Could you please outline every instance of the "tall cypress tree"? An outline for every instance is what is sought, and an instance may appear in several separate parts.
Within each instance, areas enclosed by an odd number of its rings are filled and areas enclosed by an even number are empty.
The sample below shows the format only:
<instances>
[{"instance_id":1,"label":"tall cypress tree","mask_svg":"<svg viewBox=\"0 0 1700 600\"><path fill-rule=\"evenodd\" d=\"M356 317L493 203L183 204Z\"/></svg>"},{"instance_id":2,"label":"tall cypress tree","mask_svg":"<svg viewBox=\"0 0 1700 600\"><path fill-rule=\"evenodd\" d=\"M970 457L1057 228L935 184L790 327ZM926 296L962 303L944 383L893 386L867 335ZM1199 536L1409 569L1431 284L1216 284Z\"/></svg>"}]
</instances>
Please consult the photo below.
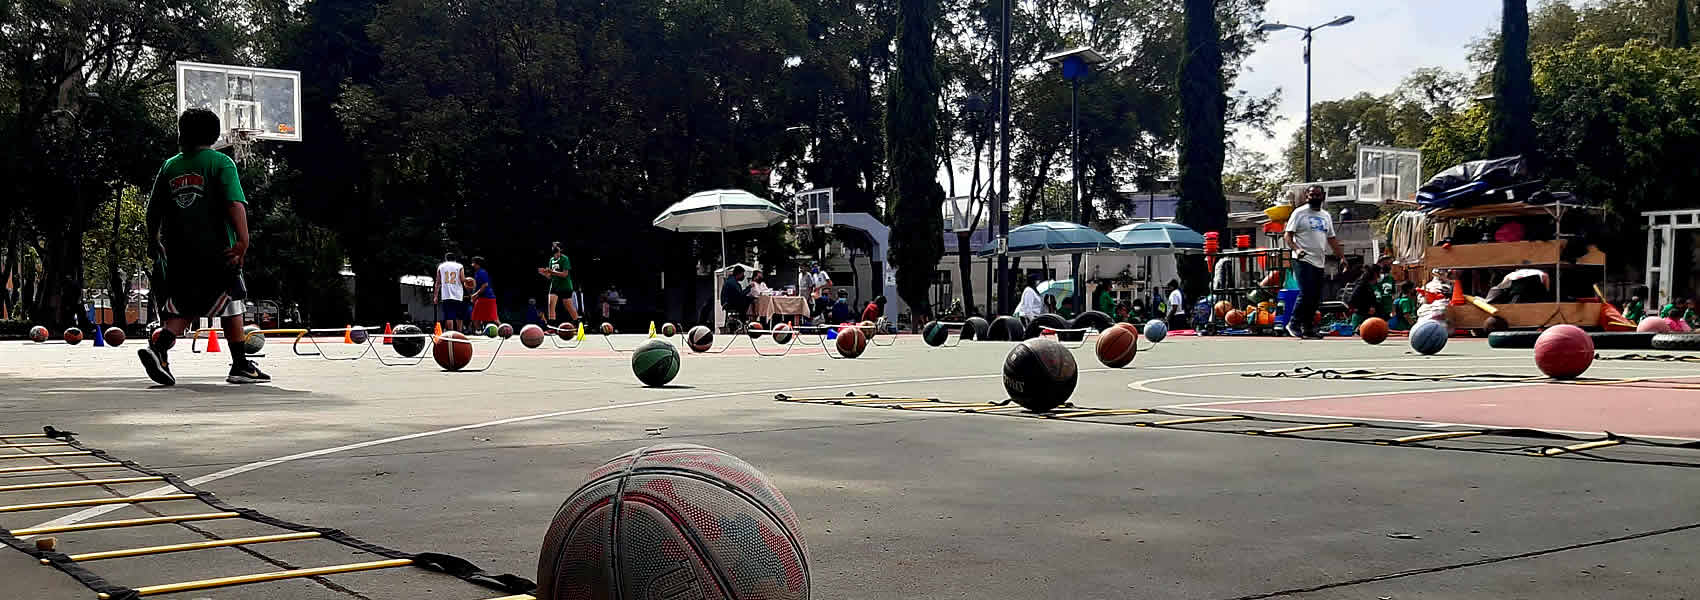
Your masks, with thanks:
<instances>
[{"instance_id":1,"label":"tall cypress tree","mask_svg":"<svg viewBox=\"0 0 1700 600\"><path fill-rule=\"evenodd\" d=\"M1177 209L1177 221L1200 232L1219 231L1227 226L1227 207L1222 181L1225 158L1225 140L1226 98L1222 73L1223 57L1214 0L1185 0L1184 9L1185 49L1180 67L1178 84L1181 104L1179 205ZM1180 266L1189 297L1198 297L1205 284L1203 260L1182 260Z\"/></svg>"},{"instance_id":2,"label":"tall cypress tree","mask_svg":"<svg viewBox=\"0 0 1700 600\"><path fill-rule=\"evenodd\" d=\"M1488 133L1489 156L1497 157L1521 154L1535 160L1536 137L1533 124L1534 100L1531 63L1529 57L1529 24L1526 0L1503 0L1501 46L1493 77L1495 100Z\"/></svg>"},{"instance_id":3,"label":"tall cypress tree","mask_svg":"<svg viewBox=\"0 0 1700 600\"><path fill-rule=\"evenodd\" d=\"M897 272L897 291L917 319L931 314L929 294L933 274L944 252L942 210L945 193L937 182L939 126L937 122L939 85L932 25L939 12L939 0L901 0L899 4L897 48L897 70L892 81L886 125L892 186L888 206L891 235L890 259Z\"/></svg>"},{"instance_id":4,"label":"tall cypress tree","mask_svg":"<svg viewBox=\"0 0 1700 600\"><path fill-rule=\"evenodd\" d=\"M1690 16L1689 4L1687 0L1677 0L1673 37L1673 48L1687 49L1691 47Z\"/></svg>"}]
</instances>

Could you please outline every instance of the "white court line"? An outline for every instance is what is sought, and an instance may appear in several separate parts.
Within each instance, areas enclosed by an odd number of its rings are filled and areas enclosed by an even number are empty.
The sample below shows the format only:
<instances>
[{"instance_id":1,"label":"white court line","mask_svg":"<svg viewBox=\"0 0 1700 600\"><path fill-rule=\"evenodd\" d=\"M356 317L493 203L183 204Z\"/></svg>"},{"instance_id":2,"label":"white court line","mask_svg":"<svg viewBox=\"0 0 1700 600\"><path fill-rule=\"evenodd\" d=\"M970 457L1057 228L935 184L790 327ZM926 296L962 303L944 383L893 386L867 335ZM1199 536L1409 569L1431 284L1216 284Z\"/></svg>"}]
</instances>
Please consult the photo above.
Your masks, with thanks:
<instances>
[{"instance_id":1,"label":"white court line","mask_svg":"<svg viewBox=\"0 0 1700 600\"><path fill-rule=\"evenodd\" d=\"M294 454L246 464L187 480L188 486L197 486L260 469L299 460L387 444L470 430L571 415L688 401L818 390L993 378L1002 378L1002 373L985 375L970 375L856 382L747 391L712 393L561 411L502 419L402 435ZM34 528L75 524L126 507L119 504L90 508L32 526ZM135 494L130 497L167 494L180 491L174 486L164 486ZM1096 369L1081 369L1080 372L1105 372L1119 369L1100 368Z\"/></svg>"},{"instance_id":2,"label":"white court line","mask_svg":"<svg viewBox=\"0 0 1700 600\"><path fill-rule=\"evenodd\" d=\"M1450 423L1387 418L1376 418L1333 415L1260 411L1237 411L1199 407L1195 407L1190 410L1239 414L1249 414L1334 420L1347 419L1357 419L1362 421L1419 425L1425 427L1459 427L1475 429L1502 429L1515 428L1536 429L1524 425L1498 424ZM1628 437L1668 440L1679 442L1689 442L1700 441L1700 438L1693 438L1631 433ZM1537 428L1541 431L1569 434L1599 436L1609 432Z\"/></svg>"}]
</instances>

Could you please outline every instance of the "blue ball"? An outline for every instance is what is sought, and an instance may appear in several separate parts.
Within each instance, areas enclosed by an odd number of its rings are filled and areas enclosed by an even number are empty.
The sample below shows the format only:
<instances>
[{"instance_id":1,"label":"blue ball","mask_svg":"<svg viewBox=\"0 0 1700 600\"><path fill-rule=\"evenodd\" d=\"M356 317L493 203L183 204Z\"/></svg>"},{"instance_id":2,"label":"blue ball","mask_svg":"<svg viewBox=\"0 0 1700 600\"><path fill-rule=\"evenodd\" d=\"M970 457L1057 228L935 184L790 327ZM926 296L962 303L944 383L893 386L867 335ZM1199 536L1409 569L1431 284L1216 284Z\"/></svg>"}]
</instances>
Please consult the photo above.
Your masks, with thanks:
<instances>
[{"instance_id":1,"label":"blue ball","mask_svg":"<svg viewBox=\"0 0 1700 600\"><path fill-rule=\"evenodd\" d=\"M1409 336L1411 348L1422 355L1432 355L1441 351L1447 343L1450 332L1447 324L1441 321L1432 319L1423 319L1413 328Z\"/></svg>"},{"instance_id":2,"label":"blue ball","mask_svg":"<svg viewBox=\"0 0 1700 600\"><path fill-rule=\"evenodd\" d=\"M1168 330L1166 325L1162 320L1152 319L1145 324L1144 333L1145 337L1153 343L1160 342L1167 337Z\"/></svg>"}]
</instances>

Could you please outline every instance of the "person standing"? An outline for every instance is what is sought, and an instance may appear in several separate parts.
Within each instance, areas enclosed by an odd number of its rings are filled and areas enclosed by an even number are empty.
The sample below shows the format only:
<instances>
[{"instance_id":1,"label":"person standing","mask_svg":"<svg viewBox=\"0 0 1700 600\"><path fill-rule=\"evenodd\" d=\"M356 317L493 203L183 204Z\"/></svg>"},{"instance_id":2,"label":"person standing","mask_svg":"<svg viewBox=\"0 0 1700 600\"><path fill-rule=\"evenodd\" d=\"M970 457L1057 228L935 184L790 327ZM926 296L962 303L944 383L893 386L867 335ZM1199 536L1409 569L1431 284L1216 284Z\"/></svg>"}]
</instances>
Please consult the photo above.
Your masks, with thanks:
<instances>
[{"instance_id":1,"label":"person standing","mask_svg":"<svg viewBox=\"0 0 1700 600\"><path fill-rule=\"evenodd\" d=\"M433 287L433 301L439 305L439 311L444 327L444 331L458 331L470 315L465 302L465 289L464 285L465 271L463 265L458 262L458 255L453 251L445 253L444 261L437 266Z\"/></svg>"},{"instance_id":2,"label":"person standing","mask_svg":"<svg viewBox=\"0 0 1700 600\"><path fill-rule=\"evenodd\" d=\"M271 379L246 357L243 343L246 290L241 269L250 240L246 216L246 201L235 164L229 156L210 148L220 136L219 116L206 109L194 108L184 111L178 119L178 141L181 152L164 161L153 184L146 214L146 251L153 255L153 292L158 300L163 319L159 340L138 350L138 356L149 378L163 387L176 384L166 353L176 338L184 334L192 318L221 318L232 363L226 381L233 384L266 383Z\"/></svg>"},{"instance_id":3,"label":"person standing","mask_svg":"<svg viewBox=\"0 0 1700 600\"><path fill-rule=\"evenodd\" d=\"M1046 308L1043 300L1037 292L1036 287L1037 278L1030 276L1027 281L1027 285L1024 289L1016 311L1018 316L1023 317L1030 320L1046 312Z\"/></svg>"},{"instance_id":4,"label":"person standing","mask_svg":"<svg viewBox=\"0 0 1700 600\"><path fill-rule=\"evenodd\" d=\"M1184 295L1177 280L1171 280L1166 286L1169 291L1165 301L1166 309L1165 317L1169 324L1169 328L1173 330L1187 329L1191 326L1187 319L1187 313L1184 302Z\"/></svg>"},{"instance_id":5,"label":"person standing","mask_svg":"<svg viewBox=\"0 0 1700 600\"><path fill-rule=\"evenodd\" d=\"M1095 295L1095 301L1093 309L1112 315L1116 308L1116 303L1110 289L1109 282L1105 281L1099 283Z\"/></svg>"},{"instance_id":6,"label":"person standing","mask_svg":"<svg viewBox=\"0 0 1700 600\"><path fill-rule=\"evenodd\" d=\"M565 256L561 243L557 241L551 244L552 255L546 266L538 270L549 279L547 295L548 304L547 311L549 323L556 323L557 314L556 309L557 305L564 302L565 307L570 321L579 322L574 300L574 284L570 273L571 267L570 260Z\"/></svg>"},{"instance_id":7,"label":"person standing","mask_svg":"<svg viewBox=\"0 0 1700 600\"><path fill-rule=\"evenodd\" d=\"M500 321L497 300L491 284L491 279L485 267L486 263L484 257L476 256L471 259L470 264L473 270L473 277L475 288L470 295L472 302L471 320L475 328L483 325L496 323Z\"/></svg>"},{"instance_id":8,"label":"person standing","mask_svg":"<svg viewBox=\"0 0 1700 600\"><path fill-rule=\"evenodd\" d=\"M1288 333L1298 338L1321 339L1315 324L1316 313L1321 300L1326 261L1325 252L1331 250L1337 260L1344 261L1344 249L1337 237L1332 217L1324 210L1325 192L1321 186L1313 185L1308 188L1306 194L1307 204L1294 210L1286 226L1284 241L1294 252L1294 261L1300 293L1294 312L1287 325Z\"/></svg>"}]
</instances>

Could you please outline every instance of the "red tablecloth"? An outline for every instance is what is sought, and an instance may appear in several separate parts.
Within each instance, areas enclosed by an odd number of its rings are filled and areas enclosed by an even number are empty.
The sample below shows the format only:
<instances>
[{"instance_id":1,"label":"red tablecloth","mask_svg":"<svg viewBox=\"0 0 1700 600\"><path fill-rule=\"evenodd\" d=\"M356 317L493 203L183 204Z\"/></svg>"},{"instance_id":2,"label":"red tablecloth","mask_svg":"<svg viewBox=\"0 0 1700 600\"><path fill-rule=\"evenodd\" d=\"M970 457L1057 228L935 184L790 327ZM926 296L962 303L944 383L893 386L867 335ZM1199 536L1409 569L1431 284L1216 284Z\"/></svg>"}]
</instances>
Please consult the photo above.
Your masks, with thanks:
<instances>
[{"instance_id":1,"label":"red tablecloth","mask_svg":"<svg viewBox=\"0 0 1700 600\"><path fill-rule=\"evenodd\" d=\"M765 319L771 318L774 314L789 315L806 315L810 314L808 298L800 296L757 296L750 310L754 316Z\"/></svg>"}]
</instances>

